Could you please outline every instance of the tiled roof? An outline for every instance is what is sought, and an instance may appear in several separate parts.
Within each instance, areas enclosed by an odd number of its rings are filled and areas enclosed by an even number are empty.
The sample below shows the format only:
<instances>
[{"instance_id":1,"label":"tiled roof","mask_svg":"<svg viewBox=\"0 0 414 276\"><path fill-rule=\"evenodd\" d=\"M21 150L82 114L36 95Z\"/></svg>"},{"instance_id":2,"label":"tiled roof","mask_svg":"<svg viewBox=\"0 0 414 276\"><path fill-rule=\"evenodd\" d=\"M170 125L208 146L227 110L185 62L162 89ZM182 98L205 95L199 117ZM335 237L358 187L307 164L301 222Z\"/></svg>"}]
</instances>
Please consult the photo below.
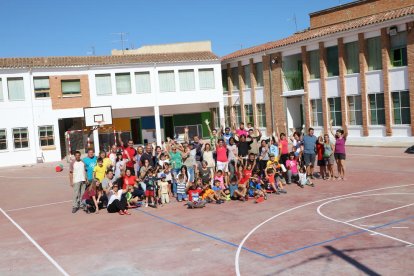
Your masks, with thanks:
<instances>
[{"instance_id":1,"label":"tiled roof","mask_svg":"<svg viewBox=\"0 0 414 276\"><path fill-rule=\"evenodd\" d=\"M270 42L256 46L240 50L222 57L222 61L240 57L249 55L269 50L299 42L332 34L374 24L414 14L414 6L402 8L361 18L328 26L315 29L312 29L301 32L280 40Z\"/></svg>"},{"instance_id":2,"label":"tiled roof","mask_svg":"<svg viewBox=\"0 0 414 276\"><path fill-rule=\"evenodd\" d=\"M139 64L140 63L168 63L177 62L200 61L208 61L219 60L218 56L211 52L184 52L180 53L152 54L104 56L73 56L51 57L12 58L0 58L0 68L23 68L46 67L94 66L105 65Z\"/></svg>"}]
</instances>

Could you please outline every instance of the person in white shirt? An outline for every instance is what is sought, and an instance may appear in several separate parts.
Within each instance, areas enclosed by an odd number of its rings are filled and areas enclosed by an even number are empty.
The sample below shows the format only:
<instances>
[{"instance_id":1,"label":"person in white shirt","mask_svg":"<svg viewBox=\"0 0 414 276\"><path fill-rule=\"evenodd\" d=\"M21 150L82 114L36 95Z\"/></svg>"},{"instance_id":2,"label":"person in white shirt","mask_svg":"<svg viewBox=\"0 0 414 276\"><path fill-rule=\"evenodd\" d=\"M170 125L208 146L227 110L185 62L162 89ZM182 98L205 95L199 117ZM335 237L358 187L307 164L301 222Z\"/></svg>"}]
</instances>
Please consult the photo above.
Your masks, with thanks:
<instances>
[{"instance_id":1,"label":"person in white shirt","mask_svg":"<svg viewBox=\"0 0 414 276\"><path fill-rule=\"evenodd\" d=\"M107 209L108 213L114 213L118 212L121 215L130 215L132 214L127 211L127 204L126 197L122 195L127 192L127 190L123 191L122 189L119 189L118 184L114 183L114 184L109 183L111 189L107 190L108 204Z\"/></svg>"},{"instance_id":2,"label":"person in white shirt","mask_svg":"<svg viewBox=\"0 0 414 276\"><path fill-rule=\"evenodd\" d=\"M75 159L71 162L70 166L69 173L70 186L73 187L73 196L72 213L76 213L81 207L81 200L82 196L85 192L87 179L86 174L86 168L84 163L81 159L81 154L78 150L75 153Z\"/></svg>"}]
</instances>

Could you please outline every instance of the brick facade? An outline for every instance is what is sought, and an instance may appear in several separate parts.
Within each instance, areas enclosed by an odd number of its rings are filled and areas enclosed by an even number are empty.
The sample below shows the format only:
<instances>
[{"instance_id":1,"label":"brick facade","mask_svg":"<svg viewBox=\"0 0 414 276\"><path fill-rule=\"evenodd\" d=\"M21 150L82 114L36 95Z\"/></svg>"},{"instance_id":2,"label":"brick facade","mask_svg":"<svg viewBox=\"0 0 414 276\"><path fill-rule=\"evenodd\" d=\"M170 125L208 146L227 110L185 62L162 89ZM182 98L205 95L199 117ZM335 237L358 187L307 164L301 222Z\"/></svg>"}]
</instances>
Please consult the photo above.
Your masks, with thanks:
<instances>
[{"instance_id":1,"label":"brick facade","mask_svg":"<svg viewBox=\"0 0 414 276\"><path fill-rule=\"evenodd\" d=\"M327 71L327 56L326 49L324 46L324 42L319 42L319 51L320 73L320 80L321 98L322 102L323 122L323 131L326 132L328 131L328 111L327 96L326 79L328 74Z\"/></svg>"},{"instance_id":2,"label":"brick facade","mask_svg":"<svg viewBox=\"0 0 414 276\"><path fill-rule=\"evenodd\" d=\"M78 108L89 107L91 103L90 102L90 95L89 86L88 75L75 75L71 76L49 76L50 90L50 96L52 104L52 109L61 109ZM64 80L80 80L81 95L74 95L62 96L62 88L61 81Z\"/></svg>"},{"instance_id":3,"label":"brick facade","mask_svg":"<svg viewBox=\"0 0 414 276\"><path fill-rule=\"evenodd\" d=\"M409 92L410 100L410 108L411 130L411 136L414 136L414 22L410 22L408 23L407 24L407 48L408 70Z\"/></svg>"},{"instance_id":4,"label":"brick facade","mask_svg":"<svg viewBox=\"0 0 414 276\"><path fill-rule=\"evenodd\" d=\"M247 124L245 114L246 114L245 110L244 97L244 92L243 92L245 89L244 72L243 68L242 63L241 61L238 61L238 67L239 93L239 101L241 113L241 121Z\"/></svg>"},{"instance_id":5,"label":"brick facade","mask_svg":"<svg viewBox=\"0 0 414 276\"><path fill-rule=\"evenodd\" d=\"M319 28L325 26L331 25L342 22L357 19L363 17L385 12L399 8L408 7L414 5L414 0L369 0L367 1L359 1L334 8L325 10L311 14L310 17L310 23L311 29Z\"/></svg>"},{"instance_id":6,"label":"brick facade","mask_svg":"<svg viewBox=\"0 0 414 276\"><path fill-rule=\"evenodd\" d=\"M265 110L266 116L266 126L268 134L272 133L274 131L272 119L272 114L271 104L270 98L271 100L270 93L271 93L270 88L270 68L271 56L269 55L265 55L262 57L263 71L264 93Z\"/></svg>"},{"instance_id":7,"label":"brick facade","mask_svg":"<svg viewBox=\"0 0 414 276\"><path fill-rule=\"evenodd\" d=\"M363 136L367 136L369 135L368 124L368 115L367 94L367 90L366 73L368 69L367 60L367 55L366 42L363 33L359 33L358 36L359 56L360 72L359 77L360 75L360 90L361 94L362 112L363 134Z\"/></svg>"},{"instance_id":8,"label":"brick facade","mask_svg":"<svg viewBox=\"0 0 414 276\"><path fill-rule=\"evenodd\" d=\"M345 76L346 72L345 55L345 46L343 42L343 38L338 38L338 52L339 74L339 89L341 100L342 125L342 128L345 129L347 124L347 104L346 91Z\"/></svg>"},{"instance_id":9,"label":"brick facade","mask_svg":"<svg viewBox=\"0 0 414 276\"><path fill-rule=\"evenodd\" d=\"M283 84L282 61L282 54L279 52L271 55L272 79L273 116L275 128L277 127L281 132L286 132L285 126L286 124L286 114L285 99L282 97L283 93Z\"/></svg>"},{"instance_id":10,"label":"brick facade","mask_svg":"<svg viewBox=\"0 0 414 276\"><path fill-rule=\"evenodd\" d=\"M309 68L310 64L309 56L307 53L306 46L302 46L301 48L302 66L303 76L304 90L303 107L304 105L305 126L306 130L307 129L311 126L310 113L310 103L309 90L309 86L308 82L310 78Z\"/></svg>"},{"instance_id":11,"label":"brick facade","mask_svg":"<svg viewBox=\"0 0 414 276\"><path fill-rule=\"evenodd\" d=\"M390 40L389 36L387 32L387 28L381 28L381 43L382 65L383 84L384 100L385 115L386 133L387 136L392 136L392 123L391 125L392 117L391 113L392 105L390 86L389 79L390 57L389 53L390 49Z\"/></svg>"}]
</instances>

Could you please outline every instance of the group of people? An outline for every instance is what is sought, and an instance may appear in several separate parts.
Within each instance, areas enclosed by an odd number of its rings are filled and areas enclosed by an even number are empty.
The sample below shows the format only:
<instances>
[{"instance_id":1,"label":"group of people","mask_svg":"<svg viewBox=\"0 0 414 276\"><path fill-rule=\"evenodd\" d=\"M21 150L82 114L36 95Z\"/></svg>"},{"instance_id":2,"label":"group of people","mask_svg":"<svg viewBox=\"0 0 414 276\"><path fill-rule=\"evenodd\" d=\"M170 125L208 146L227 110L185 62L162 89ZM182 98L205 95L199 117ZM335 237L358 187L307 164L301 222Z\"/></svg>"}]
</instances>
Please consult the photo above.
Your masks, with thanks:
<instances>
[{"instance_id":1,"label":"group of people","mask_svg":"<svg viewBox=\"0 0 414 276\"><path fill-rule=\"evenodd\" d=\"M143 206L159 207L169 203L174 199L180 202L184 201L189 208L204 207L206 203L221 204L231 200L245 201L251 199L257 203L266 200L269 194L287 194L286 186L294 183L303 188L307 185L314 187L313 181L315 177L326 180L345 180L345 147L347 132L339 128L334 134L330 121L330 131L336 141L331 140L329 133L316 138L313 128L309 128L307 134L292 129L289 137L285 132L279 133L278 129L269 137L264 137L259 129L240 123L239 129L210 129L208 120L206 122L210 135L209 139L203 140L197 136L189 137L189 130L185 127L183 143L169 138L159 146L154 143L136 147L131 139L125 145L119 133L119 145L113 145L108 153L102 150L97 157L93 149L88 149L86 157L82 158L79 151L75 152L74 157L70 164L70 184L73 188L73 214L82 209L88 213L98 213L102 209L106 209L110 213L118 213L122 215L130 215L128 209ZM314 172L315 160L320 169L318 173ZM337 166L337 174L333 173L335 162Z\"/></svg>"}]
</instances>

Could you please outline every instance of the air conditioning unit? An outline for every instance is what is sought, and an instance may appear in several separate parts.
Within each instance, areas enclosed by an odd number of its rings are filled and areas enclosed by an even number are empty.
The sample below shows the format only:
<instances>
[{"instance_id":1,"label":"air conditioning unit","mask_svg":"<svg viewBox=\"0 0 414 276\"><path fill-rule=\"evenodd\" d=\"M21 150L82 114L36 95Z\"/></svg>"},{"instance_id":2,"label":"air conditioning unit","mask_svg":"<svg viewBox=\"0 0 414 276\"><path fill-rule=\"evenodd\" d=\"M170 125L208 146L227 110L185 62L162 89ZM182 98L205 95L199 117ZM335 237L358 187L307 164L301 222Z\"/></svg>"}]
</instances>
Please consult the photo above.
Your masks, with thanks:
<instances>
[{"instance_id":1,"label":"air conditioning unit","mask_svg":"<svg viewBox=\"0 0 414 276\"><path fill-rule=\"evenodd\" d=\"M394 36L398 34L398 30L397 26L393 26L389 28L389 34L390 36Z\"/></svg>"}]
</instances>

